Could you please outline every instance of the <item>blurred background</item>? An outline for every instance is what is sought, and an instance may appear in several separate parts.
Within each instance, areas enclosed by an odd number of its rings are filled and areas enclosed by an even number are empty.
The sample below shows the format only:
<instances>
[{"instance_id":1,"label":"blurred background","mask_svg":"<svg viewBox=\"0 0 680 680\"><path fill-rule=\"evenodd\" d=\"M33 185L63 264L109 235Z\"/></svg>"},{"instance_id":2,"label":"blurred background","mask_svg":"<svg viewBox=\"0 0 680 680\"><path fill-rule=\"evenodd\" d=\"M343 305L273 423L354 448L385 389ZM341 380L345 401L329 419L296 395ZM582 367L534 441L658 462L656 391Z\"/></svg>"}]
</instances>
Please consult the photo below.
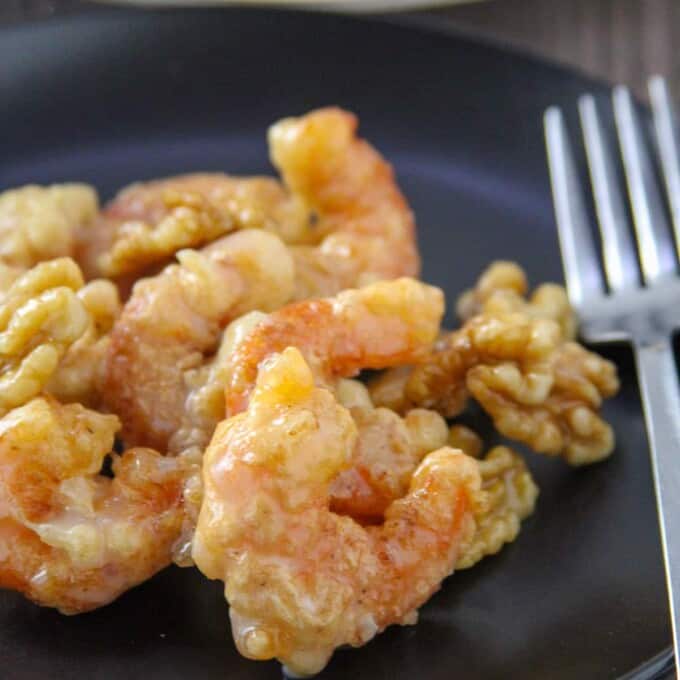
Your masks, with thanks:
<instances>
[{"instance_id":1,"label":"blurred background","mask_svg":"<svg viewBox=\"0 0 680 680\"><path fill-rule=\"evenodd\" d=\"M440 0L348 0L343 3L318 0L317 5L333 5L347 11L399 11L409 15L431 17L442 24L471 35L513 46L527 52L577 68L589 74L609 81L627 83L644 99L646 77L653 72L663 74L671 81L674 91L680 92L680 51L676 47L680 42L680 0L477 0L473 2L448 2ZM106 2L93 3L86 0L0 0L0 23L4 24L80 11L86 7L101 11ZM214 3L173 0L165 4L219 4L219 0ZM298 0L299 4L306 6L315 4L309 0ZM145 0L150 5L164 4L159 0ZM287 4L285 0L270 0L270 4Z\"/></svg>"}]
</instances>

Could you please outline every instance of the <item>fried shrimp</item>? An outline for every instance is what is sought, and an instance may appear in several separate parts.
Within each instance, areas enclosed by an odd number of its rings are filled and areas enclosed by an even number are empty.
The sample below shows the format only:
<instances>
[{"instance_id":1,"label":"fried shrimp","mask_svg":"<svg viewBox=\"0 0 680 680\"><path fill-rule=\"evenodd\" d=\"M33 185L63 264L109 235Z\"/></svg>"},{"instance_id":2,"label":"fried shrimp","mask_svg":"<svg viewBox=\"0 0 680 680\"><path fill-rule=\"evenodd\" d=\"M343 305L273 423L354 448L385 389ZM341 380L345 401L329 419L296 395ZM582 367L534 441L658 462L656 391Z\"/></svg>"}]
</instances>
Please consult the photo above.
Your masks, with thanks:
<instances>
[{"instance_id":1,"label":"fried shrimp","mask_svg":"<svg viewBox=\"0 0 680 680\"><path fill-rule=\"evenodd\" d=\"M360 289L343 291L333 298L305 301L289 305L271 314L254 328L234 350L230 380L227 387L227 414L232 415L245 409L262 361L292 345L300 349L322 384L337 378L353 376L366 367L375 369L412 362L417 359L437 335L443 310L443 295L441 290L412 279L403 278L392 281L378 282Z\"/></svg>"},{"instance_id":2,"label":"fried shrimp","mask_svg":"<svg viewBox=\"0 0 680 680\"><path fill-rule=\"evenodd\" d=\"M62 405L50 398L37 398L0 418L0 587L18 590L39 604L57 608L64 613L75 614L107 604L126 590L147 579L170 562L170 549L181 527L182 515L180 504L182 475L180 461L163 457L149 449L132 449L119 456L112 454L114 479L99 474L105 456L110 454L119 422L115 416L99 414L76 404Z\"/></svg>"},{"instance_id":3,"label":"fried shrimp","mask_svg":"<svg viewBox=\"0 0 680 680\"><path fill-rule=\"evenodd\" d=\"M200 247L236 229L263 229L276 234L288 243L304 242L308 228L308 213L296 197L289 194L276 179L264 177L233 177L218 173L199 173L134 184L124 189L104 208L99 219L89 231L82 231L79 243L79 257L88 276L138 276L155 266L163 266L179 249Z\"/></svg>"},{"instance_id":4,"label":"fried shrimp","mask_svg":"<svg viewBox=\"0 0 680 680\"><path fill-rule=\"evenodd\" d=\"M261 366L247 411L220 423L203 460L205 492L192 552L197 565L210 578L224 580L234 638L241 653L252 659L278 658L292 674L311 675L321 670L339 645L361 646L389 625L415 623L417 610L453 570L461 544L469 543L474 527L472 508L482 491L477 462L452 449L444 448L427 455L412 476L406 495L386 508L383 524L365 527L330 510L329 486L333 478L351 463L358 433L352 417L327 389L316 387L314 374L297 349L291 348L269 357Z\"/></svg>"},{"instance_id":5,"label":"fried shrimp","mask_svg":"<svg viewBox=\"0 0 680 680\"><path fill-rule=\"evenodd\" d=\"M291 193L299 198L317 220L314 229L317 241L314 245L293 247L296 270L296 299L327 296L377 280L418 275L419 267L413 215L396 184L392 169L374 148L356 136L358 121L354 115L337 108L327 108L314 111L302 117L285 119L273 125L269 131L270 156Z\"/></svg>"},{"instance_id":6,"label":"fried shrimp","mask_svg":"<svg viewBox=\"0 0 680 680\"><path fill-rule=\"evenodd\" d=\"M103 393L107 406L122 419L124 440L130 445L147 445L162 451L167 450L169 439L182 423L188 389L184 379L185 370L200 368L207 356L217 348L221 331L229 321L253 309L268 311L284 304L293 293L293 264L286 247L278 237L261 230L243 230L218 240L200 251L186 250L178 254L178 264L170 265L158 275L138 282L120 317L113 326L105 360Z\"/></svg>"},{"instance_id":7,"label":"fried shrimp","mask_svg":"<svg viewBox=\"0 0 680 680\"><path fill-rule=\"evenodd\" d=\"M202 497L200 467L202 455L218 422L224 418L225 410L231 415L244 409L254 387L259 366L270 356L290 346L298 347L314 368L317 380L322 384L337 388L348 399L350 390L358 399L362 389L368 406L371 402L365 389L353 381L338 379L369 367L378 368L416 358L437 333L443 309L443 296L439 290L411 279L376 283L363 289L346 291L333 298L294 303L267 315L257 312L247 314L232 322L225 331L219 351L214 359L197 369L184 374L189 390L177 430L168 443L170 452L185 459L188 471L185 492L187 519L175 558L179 565L187 564L188 551ZM384 488L403 488L403 476L397 468L386 470L377 451L371 453L371 466L366 455L361 489L356 488L356 495L362 494L365 510L370 514L380 513L384 505ZM370 416L366 416L366 439L375 431L377 442L380 423L370 426ZM394 434L394 440L409 436L409 430L402 423ZM421 440L426 435L424 427L414 428L414 437ZM404 459L418 454L410 449L403 451ZM407 422L416 424L415 416Z\"/></svg>"},{"instance_id":8,"label":"fried shrimp","mask_svg":"<svg viewBox=\"0 0 680 680\"><path fill-rule=\"evenodd\" d=\"M0 193L0 263L16 267L29 268L40 262L63 256L73 256L77 231L85 233L98 213L98 199L95 191L85 184L60 184L46 187L30 185Z\"/></svg>"}]
</instances>

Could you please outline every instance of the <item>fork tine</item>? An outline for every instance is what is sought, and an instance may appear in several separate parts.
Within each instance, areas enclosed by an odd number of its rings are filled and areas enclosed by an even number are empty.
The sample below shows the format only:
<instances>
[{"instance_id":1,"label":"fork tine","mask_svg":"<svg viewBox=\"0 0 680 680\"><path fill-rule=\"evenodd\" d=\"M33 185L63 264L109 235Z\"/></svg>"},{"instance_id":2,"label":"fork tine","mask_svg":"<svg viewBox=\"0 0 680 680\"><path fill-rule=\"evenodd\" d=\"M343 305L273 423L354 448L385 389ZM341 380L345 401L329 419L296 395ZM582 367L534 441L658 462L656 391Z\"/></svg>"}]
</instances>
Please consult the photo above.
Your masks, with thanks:
<instances>
[{"instance_id":1,"label":"fork tine","mask_svg":"<svg viewBox=\"0 0 680 680\"><path fill-rule=\"evenodd\" d=\"M569 143L568 134L561 110L556 107L551 107L545 113L544 124L553 196L564 271L570 300L575 306L579 306L587 300L604 294L604 283L588 220L582 191Z\"/></svg>"},{"instance_id":2,"label":"fork tine","mask_svg":"<svg viewBox=\"0 0 680 680\"><path fill-rule=\"evenodd\" d=\"M628 220L611 156L606 143L594 98L590 95L585 95L579 99L579 109L582 127L602 241L604 263L609 286L612 292L638 286L638 267L633 240L629 229Z\"/></svg>"},{"instance_id":3,"label":"fork tine","mask_svg":"<svg viewBox=\"0 0 680 680\"><path fill-rule=\"evenodd\" d=\"M649 81L648 87L652 106L658 149L664 176L675 236L676 246L680 257L680 161L678 153L679 145L674 123L674 110L665 79L659 76L654 76Z\"/></svg>"},{"instance_id":4,"label":"fork tine","mask_svg":"<svg viewBox=\"0 0 680 680\"><path fill-rule=\"evenodd\" d=\"M615 118L632 208L642 270L645 281L649 283L675 272L674 250L669 227L657 185L650 158L645 146L640 125L629 90L625 87L619 86L614 89L613 100Z\"/></svg>"}]
</instances>

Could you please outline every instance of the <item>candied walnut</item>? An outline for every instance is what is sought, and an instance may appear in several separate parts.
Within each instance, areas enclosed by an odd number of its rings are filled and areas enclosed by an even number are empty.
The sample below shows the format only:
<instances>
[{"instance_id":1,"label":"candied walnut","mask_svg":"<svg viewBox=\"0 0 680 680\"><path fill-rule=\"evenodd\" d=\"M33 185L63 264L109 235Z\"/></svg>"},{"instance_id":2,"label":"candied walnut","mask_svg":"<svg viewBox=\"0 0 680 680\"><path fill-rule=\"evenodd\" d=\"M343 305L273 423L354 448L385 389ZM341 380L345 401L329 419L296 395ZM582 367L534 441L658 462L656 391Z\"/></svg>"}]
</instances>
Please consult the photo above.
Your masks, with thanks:
<instances>
[{"instance_id":1,"label":"candied walnut","mask_svg":"<svg viewBox=\"0 0 680 680\"><path fill-rule=\"evenodd\" d=\"M76 264L67 257L38 264L17 279L0 302L0 415L10 409L25 403L39 393L56 370L61 359L69 349L86 331L90 320L87 310L76 292L83 284L82 276Z\"/></svg>"},{"instance_id":2,"label":"candied walnut","mask_svg":"<svg viewBox=\"0 0 680 680\"><path fill-rule=\"evenodd\" d=\"M437 341L428 359L415 367L406 380L402 400L411 405L434 409L451 418L464 410L469 397L466 377L469 370L479 364L488 363L494 364L521 359L530 367L521 385L525 398L540 399L549 387L549 369L546 364L559 341L559 328L551 321L534 321L521 314L511 314L500 317L488 317L481 315L473 318L464 327ZM372 397L379 404L375 392Z\"/></svg>"},{"instance_id":3,"label":"candied walnut","mask_svg":"<svg viewBox=\"0 0 680 680\"><path fill-rule=\"evenodd\" d=\"M563 456L570 464L579 465L601 460L611 453L614 443L613 431L598 415L602 400L616 393L618 386L615 365L573 342L563 342L560 328L555 321L532 318L521 312L494 316L479 315L467 322L462 328L436 343L428 359L406 374L382 377L372 392L374 403L404 409L419 406L434 409L449 417L455 416L465 408L469 395L473 396L491 416L497 429L504 435L527 444L538 452ZM400 391L386 389L391 380L404 386ZM393 398L387 403L381 399L385 396Z\"/></svg>"},{"instance_id":4,"label":"candied walnut","mask_svg":"<svg viewBox=\"0 0 680 680\"><path fill-rule=\"evenodd\" d=\"M544 397L523 394L522 385L525 378L517 364L481 365L469 370L467 384L472 395L491 416L499 431L510 438L526 443L536 451L552 455L562 455L570 465L583 465L599 461L610 455L614 446L614 435L612 429L597 413L603 399L615 395L619 386L615 365L575 343L570 342L559 345L553 353L549 365L550 388Z\"/></svg>"},{"instance_id":5,"label":"candied walnut","mask_svg":"<svg viewBox=\"0 0 680 680\"><path fill-rule=\"evenodd\" d=\"M497 446L490 450L484 459L479 461L479 469L482 479L482 487L485 495L476 506L474 510L476 530L469 540L461 546L456 568L463 569L471 567L484 557L499 552L503 545L515 541L520 529L520 523L533 512L539 491L521 456L507 447Z\"/></svg>"},{"instance_id":6,"label":"candied walnut","mask_svg":"<svg viewBox=\"0 0 680 680\"><path fill-rule=\"evenodd\" d=\"M7 265L0 262L0 300L12 285L26 270L26 268Z\"/></svg>"},{"instance_id":7,"label":"candied walnut","mask_svg":"<svg viewBox=\"0 0 680 680\"><path fill-rule=\"evenodd\" d=\"M577 322L575 313L570 304L565 289L561 286L550 283L543 284L536 288L530 297L526 298L528 286L525 272L515 263L503 261L493 262L483 273L474 288L463 293L459 298L457 305L458 315L464 322L479 314L495 316L508 313L521 312L532 318L553 320L559 323L564 340L571 340L575 338L577 330Z\"/></svg>"},{"instance_id":8,"label":"candied walnut","mask_svg":"<svg viewBox=\"0 0 680 680\"><path fill-rule=\"evenodd\" d=\"M46 390L63 402L78 402L88 406L95 406L99 405L104 369L104 360L109 342L109 333L121 311L121 304L116 286L108 280L96 280L89 283L79 290L76 294L89 314L87 329L67 350L46 386Z\"/></svg>"},{"instance_id":9,"label":"candied walnut","mask_svg":"<svg viewBox=\"0 0 680 680\"><path fill-rule=\"evenodd\" d=\"M266 177L233 177L218 173L195 173L130 185L121 191L104 208L98 220L88 229L77 233L77 258L88 278L95 278L104 274L115 277L122 290L127 292L137 278L155 274L170 261L175 253L183 248L198 248L234 230L254 229L270 231L287 243L306 243L314 233L310 226L309 211L298 197L291 195L278 180Z\"/></svg>"},{"instance_id":10,"label":"candied walnut","mask_svg":"<svg viewBox=\"0 0 680 680\"><path fill-rule=\"evenodd\" d=\"M373 403L367 388L361 381L354 379L339 379L335 387L335 395L339 403L351 411L356 408L365 409L369 409L373 408Z\"/></svg>"},{"instance_id":11,"label":"candied walnut","mask_svg":"<svg viewBox=\"0 0 680 680\"><path fill-rule=\"evenodd\" d=\"M75 246L74 241L75 232L92 222L98 213L98 198L93 188L83 184L64 184L45 187L31 185L0 193L0 262L12 266L28 268L42 261L72 254Z\"/></svg>"},{"instance_id":12,"label":"candied walnut","mask_svg":"<svg viewBox=\"0 0 680 680\"><path fill-rule=\"evenodd\" d=\"M143 270L150 265L167 259L180 249L199 246L214 240L236 228L234 221L227 215L219 211L202 194L167 190L162 196L168 213L155 225L140 221L131 221L123 223L119 228L111 248L99 257L99 268L106 275L111 277Z\"/></svg>"},{"instance_id":13,"label":"candied walnut","mask_svg":"<svg viewBox=\"0 0 680 680\"><path fill-rule=\"evenodd\" d=\"M461 450L467 455L474 458L480 458L483 447L483 443L479 435L469 428L463 425L455 424L449 429L448 440L448 445Z\"/></svg>"}]
</instances>

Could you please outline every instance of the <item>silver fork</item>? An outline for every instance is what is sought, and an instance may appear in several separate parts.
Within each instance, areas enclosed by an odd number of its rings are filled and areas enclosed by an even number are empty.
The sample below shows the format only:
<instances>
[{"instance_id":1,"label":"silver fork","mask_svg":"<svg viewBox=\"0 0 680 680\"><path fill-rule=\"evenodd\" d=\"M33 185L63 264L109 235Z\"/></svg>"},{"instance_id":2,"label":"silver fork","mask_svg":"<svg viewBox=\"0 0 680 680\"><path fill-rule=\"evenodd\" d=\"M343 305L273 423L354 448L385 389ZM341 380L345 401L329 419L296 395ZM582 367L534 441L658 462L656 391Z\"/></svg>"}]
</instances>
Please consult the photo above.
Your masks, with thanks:
<instances>
[{"instance_id":1,"label":"silver fork","mask_svg":"<svg viewBox=\"0 0 680 680\"><path fill-rule=\"evenodd\" d=\"M554 203L565 276L570 299L580 317L582 338L591 343L623 341L633 344L649 442L669 597L677 678L680 655L680 394L671 333L680 327L680 279L677 272L680 238L680 158L669 93L664 80L656 76L649 81L656 141L666 191L657 186L655 171L630 92L624 87L615 87L612 96L615 122L633 221L631 231L615 164L593 96L585 95L579 99L579 112L601 237L604 270L600 267L585 207L585 203L562 112L554 107L546 110L544 123ZM672 225L667 217L661 193L666 193Z\"/></svg>"}]
</instances>

